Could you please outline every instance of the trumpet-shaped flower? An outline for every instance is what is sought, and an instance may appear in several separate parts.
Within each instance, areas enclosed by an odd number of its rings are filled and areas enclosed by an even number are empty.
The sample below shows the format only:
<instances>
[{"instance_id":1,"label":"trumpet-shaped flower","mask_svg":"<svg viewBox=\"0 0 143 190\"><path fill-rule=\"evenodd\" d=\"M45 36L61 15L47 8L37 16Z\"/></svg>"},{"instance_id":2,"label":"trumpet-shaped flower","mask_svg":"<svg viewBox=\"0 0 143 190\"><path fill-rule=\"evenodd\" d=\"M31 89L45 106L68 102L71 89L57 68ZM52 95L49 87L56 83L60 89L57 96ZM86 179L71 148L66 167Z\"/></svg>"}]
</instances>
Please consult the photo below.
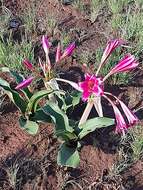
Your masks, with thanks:
<instances>
[{"instance_id":1,"label":"trumpet-shaped flower","mask_svg":"<svg viewBox=\"0 0 143 190\"><path fill-rule=\"evenodd\" d=\"M128 129L129 125L128 126L124 119L120 111L116 105L110 100L112 99L110 99L105 95L102 96L109 101L113 108L116 120L116 127L115 131L118 133L122 132L124 136L126 130ZM107 94L109 93L104 93ZM109 95L111 95L110 93Z\"/></svg>"},{"instance_id":2,"label":"trumpet-shaped flower","mask_svg":"<svg viewBox=\"0 0 143 190\"><path fill-rule=\"evenodd\" d=\"M46 38L43 34L42 41L42 45L46 55L48 55L49 51L49 48L50 46L48 38Z\"/></svg>"},{"instance_id":3,"label":"trumpet-shaped flower","mask_svg":"<svg viewBox=\"0 0 143 190\"><path fill-rule=\"evenodd\" d=\"M79 85L83 92L82 97L82 98L84 101L88 100L88 99L92 94L96 96L101 96L103 93L102 82L101 78L98 78L94 75L86 74L85 77L85 81L79 83Z\"/></svg>"},{"instance_id":4,"label":"trumpet-shaped flower","mask_svg":"<svg viewBox=\"0 0 143 190\"><path fill-rule=\"evenodd\" d=\"M68 56L70 56L75 48L75 42L72 43L66 48L61 57L61 59L63 59Z\"/></svg>"},{"instance_id":5,"label":"trumpet-shaped flower","mask_svg":"<svg viewBox=\"0 0 143 190\"><path fill-rule=\"evenodd\" d=\"M112 70L111 68L110 75L113 74L119 73L122 72L128 71L135 68L139 65L139 63L135 58L133 55L129 54L125 55L125 57L119 61L119 63L114 67L113 68Z\"/></svg>"},{"instance_id":6,"label":"trumpet-shaped flower","mask_svg":"<svg viewBox=\"0 0 143 190\"><path fill-rule=\"evenodd\" d=\"M124 136L125 132L126 130L127 132L128 126L123 117L121 113L117 107L118 106L116 106L113 104L112 104L115 115L116 121L116 132L120 133L121 132L122 132Z\"/></svg>"},{"instance_id":7,"label":"trumpet-shaped flower","mask_svg":"<svg viewBox=\"0 0 143 190\"><path fill-rule=\"evenodd\" d=\"M20 83L17 85L15 89L18 90L20 90L27 87L29 85L30 85L34 78L35 77L29 77L29 78L24 80Z\"/></svg>"},{"instance_id":8,"label":"trumpet-shaped flower","mask_svg":"<svg viewBox=\"0 0 143 190\"><path fill-rule=\"evenodd\" d=\"M31 62L27 59L26 58L23 62L23 63L29 70L33 70L33 66Z\"/></svg>"},{"instance_id":9,"label":"trumpet-shaped flower","mask_svg":"<svg viewBox=\"0 0 143 190\"><path fill-rule=\"evenodd\" d=\"M122 109L124 112L128 120L129 124L129 126L131 126L137 123L138 121L138 119L134 114L123 102L119 100L120 106L121 104Z\"/></svg>"},{"instance_id":10,"label":"trumpet-shaped flower","mask_svg":"<svg viewBox=\"0 0 143 190\"><path fill-rule=\"evenodd\" d=\"M107 45L103 53L101 60L101 64L103 64L115 49L126 42L122 41L124 40L118 39L113 39L115 40L110 40L107 44Z\"/></svg>"},{"instance_id":11,"label":"trumpet-shaped flower","mask_svg":"<svg viewBox=\"0 0 143 190\"><path fill-rule=\"evenodd\" d=\"M98 74L100 69L101 69L102 65L104 64L107 59L116 48L125 43L123 40L119 39L113 39L115 40L110 40L107 44L107 45L103 53L100 64L96 73L96 76Z\"/></svg>"}]
</instances>

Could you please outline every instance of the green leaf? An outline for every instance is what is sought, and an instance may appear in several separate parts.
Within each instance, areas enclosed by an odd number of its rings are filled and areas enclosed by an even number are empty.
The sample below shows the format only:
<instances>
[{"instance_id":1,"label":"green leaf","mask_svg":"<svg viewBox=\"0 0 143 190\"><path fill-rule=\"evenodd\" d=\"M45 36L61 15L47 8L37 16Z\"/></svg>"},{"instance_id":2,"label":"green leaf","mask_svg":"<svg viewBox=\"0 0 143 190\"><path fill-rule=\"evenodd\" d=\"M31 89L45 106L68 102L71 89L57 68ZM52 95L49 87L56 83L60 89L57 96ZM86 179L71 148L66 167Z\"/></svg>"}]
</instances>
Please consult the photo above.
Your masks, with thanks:
<instances>
[{"instance_id":1,"label":"green leaf","mask_svg":"<svg viewBox=\"0 0 143 190\"><path fill-rule=\"evenodd\" d=\"M13 71L6 67L2 67L0 70L3 72L9 72L10 73L12 77L14 77L17 83L19 83L23 81L24 79L24 77L18 73L14 71ZM21 90L28 99L32 97L33 94L30 92L28 88L25 88Z\"/></svg>"},{"instance_id":2,"label":"green leaf","mask_svg":"<svg viewBox=\"0 0 143 190\"><path fill-rule=\"evenodd\" d=\"M68 108L73 107L74 107L78 104L79 104L81 97L81 93L76 91L73 91L75 92L63 94L59 95L57 91L55 94L56 94L56 98L58 102L59 107L66 112Z\"/></svg>"},{"instance_id":3,"label":"green leaf","mask_svg":"<svg viewBox=\"0 0 143 190\"><path fill-rule=\"evenodd\" d=\"M26 110L27 104L23 99L16 91L11 89L8 82L0 78L0 87L1 87L3 88L5 93L8 95L11 100L20 110L23 114L24 114Z\"/></svg>"},{"instance_id":4,"label":"green leaf","mask_svg":"<svg viewBox=\"0 0 143 190\"><path fill-rule=\"evenodd\" d=\"M79 154L76 148L72 147L68 147L66 143L63 143L60 148L59 152L58 153L57 161L58 165L70 167L75 168L79 165L80 159Z\"/></svg>"},{"instance_id":5,"label":"green leaf","mask_svg":"<svg viewBox=\"0 0 143 190\"><path fill-rule=\"evenodd\" d=\"M104 127L108 127L109 126L114 125L115 122L114 119L109 118L105 117L98 117L96 118L90 119L88 120L83 124L79 126L77 126L81 129L82 129L78 136L79 136L80 140L81 139L88 134L96 130L97 129Z\"/></svg>"},{"instance_id":6,"label":"green leaf","mask_svg":"<svg viewBox=\"0 0 143 190\"><path fill-rule=\"evenodd\" d=\"M24 128L25 124L26 124L27 120L25 117L21 116L20 115L19 121L20 127Z\"/></svg>"},{"instance_id":7,"label":"green leaf","mask_svg":"<svg viewBox=\"0 0 143 190\"><path fill-rule=\"evenodd\" d=\"M82 93L80 92L75 91L71 94L72 100L72 106L74 107L79 104L81 97Z\"/></svg>"},{"instance_id":8,"label":"green leaf","mask_svg":"<svg viewBox=\"0 0 143 190\"><path fill-rule=\"evenodd\" d=\"M38 131L39 127L39 125L35 122L28 120L24 119L26 118L20 117L19 122L20 125L23 130L24 130L31 135L36 135Z\"/></svg>"},{"instance_id":9,"label":"green leaf","mask_svg":"<svg viewBox=\"0 0 143 190\"><path fill-rule=\"evenodd\" d=\"M54 91L48 90L43 90L36 92L30 99L27 107L27 111L30 112L35 112L37 108L37 106L40 100L48 95Z\"/></svg>"},{"instance_id":10,"label":"green leaf","mask_svg":"<svg viewBox=\"0 0 143 190\"><path fill-rule=\"evenodd\" d=\"M40 109L39 109L31 115L30 114L29 119L33 121L37 121L47 123L51 123L52 121L52 117L51 119L50 115L46 114L41 107Z\"/></svg>"},{"instance_id":11,"label":"green leaf","mask_svg":"<svg viewBox=\"0 0 143 190\"><path fill-rule=\"evenodd\" d=\"M57 104L49 101L47 105L43 107L44 112L49 115L52 116L54 122L56 126L56 132L60 131L64 131L64 130L72 133L74 131L72 127L69 126L69 123L68 118L64 112L59 108Z\"/></svg>"},{"instance_id":12,"label":"green leaf","mask_svg":"<svg viewBox=\"0 0 143 190\"><path fill-rule=\"evenodd\" d=\"M61 139L62 140L67 142L68 143L70 141L77 141L78 139L77 135L73 132L72 133L64 130L59 131L61 130L59 130L55 132L55 135Z\"/></svg>"},{"instance_id":13,"label":"green leaf","mask_svg":"<svg viewBox=\"0 0 143 190\"><path fill-rule=\"evenodd\" d=\"M35 122L27 120L29 121L26 122L25 129L28 133L32 135L36 135L38 131L39 127L39 125Z\"/></svg>"}]
</instances>

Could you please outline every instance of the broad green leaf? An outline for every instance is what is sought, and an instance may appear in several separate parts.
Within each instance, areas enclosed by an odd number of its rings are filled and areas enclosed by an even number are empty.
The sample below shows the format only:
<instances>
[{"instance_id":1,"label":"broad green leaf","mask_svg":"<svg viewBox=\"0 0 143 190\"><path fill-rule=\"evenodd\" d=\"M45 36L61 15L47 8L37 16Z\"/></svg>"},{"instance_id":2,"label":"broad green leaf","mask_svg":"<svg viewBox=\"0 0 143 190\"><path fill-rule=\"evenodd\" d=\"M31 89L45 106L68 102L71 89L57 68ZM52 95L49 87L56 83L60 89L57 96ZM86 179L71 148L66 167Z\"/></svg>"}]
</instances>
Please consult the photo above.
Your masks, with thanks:
<instances>
[{"instance_id":1,"label":"broad green leaf","mask_svg":"<svg viewBox=\"0 0 143 190\"><path fill-rule=\"evenodd\" d=\"M34 121L45 122L43 123L47 122L45 123L51 123L52 121L52 117L51 119L50 115L46 114L41 107L40 109L39 109L31 115L29 117L30 120Z\"/></svg>"},{"instance_id":2,"label":"broad green leaf","mask_svg":"<svg viewBox=\"0 0 143 190\"><path fill-rule=\"evenodd\" d=\"M28 133L32 135L36 135L38 131L39 127L39 125L35 122L27 120L29 121L26 122L25 129Z\"/></svg>"},{"instance_id":3,"label":"broad green leaf","mask_svg":"<svg viewBox=\"0 0 143 190\"><path fill-rule=\"evenodd\" d=\"M105 117L97 117L95 118L87 120L84 124L83 124L79 126L77 126L81 129L82 129L78 136L79 136L80 140L81 139L88 134L96 130L97 129L110 126L113 125L114 125L115 122L114 119L109 118Z\"/></svg>"},{"instance_id":4,"label":"broad green leaf","mask_svg":"<svg viewBox=\"0 0 143 190\"><path fill-rule=\"evenodd\" d=\"M68 118L64 112L59 108L57 104L49 101L47 105L43 107L43 111L47 114L51 116L52 116L54 122L56 126L56 132L65 130L66 131L73 133L71 132L73 132L73 128L69 126L69 123Z\"/></svg>"},{"instance_id":5,"label":"broad green leaf","mask_svg":"<svg viewBox=\"0 0 143 190\"><path fill-rule=\"evenodd\" d=\"M81 92L73 91L75 92L71 93L71 96L70 94L72 101L71 103L72 105L74 107L79 104L81 97Z\"/></svg>"},{"instance_id":6,"label":"broad green leaf","mask_svg":"<svg viewBox=\"0 0 143 190\"><path fill-rule=\"evenodd\" d=\"M19 120L19 125L20 123L21 128L31 135L36 135L38 131L39 127L39 125L35 122L29 120L25 120L25 119L21 117Z\"/></svg>"},{"instance_id":7,"label":"broad green leaf","mask_svg":"<svg viewBox=\"0 0 143 190\"><path fill-rule=\"evenodd\" d=\"M54 134L62 140L67 142L72 141L77 141L78 139L77 135L73 132L72 133L64 130L59 131L61 130L59 130L55 132L56 133Z\"/></svg>"},{"instance_id":8,"label":"broad green leaf","mask_svg":"<svg viewBox=\"0 0 143 190\"><path fill-rule=\"evenodd\" d=\"M6 67L2 67L0 70L3 72L7 72L10 73L11 76L15 78L16 82L19 83L23 81L24 79L24 77L18 73L14 71L13 71ZM25 88L21 90L28 99L32 97L33 94L30 92L28 88Z\"/></svg>"},{"instance_id":9,"label":"broad green leaf","mask_svg":"<svg viewBox=\"0 0 143 190\"><path fill-rule=\"evenodd\" d=\"M0 78L0 87L2 87L7 95L8 95L11 100L18 108L19 110L20 108L20 111L24 114L26 110L27 104L23 99L16 91L11 89L8 82Z\"/></svg>"},{"instance_id":10,"label":"broad green leaf","mask_svg":"<svg viewBox=\"0 0 143 190\"><path fill-rule=\"evenodd\" d=\"M56 98L58 102L59 107L66 112L68 108L76 106L78 104L79 104L81 97L81 93L76 91L72 92L70 95L69 93L63 94L59 96L59 95L58 93L54 93L57 95Z\"/></svg>"},{"instance_id":11,"label":"broad green leaf","mask_svg":"<svg viewBox=\"0 0 143 190\"><path fill-rule=\"evenodd\" d=\"M31 97L27 106L27 111L30 112L35 112L37 108L37 106L40 100L53 92L54 91L48 90L43 90L39 91L36 93Z\"/></svg>"},{"instance_id":12,"label":"broad green leaf","mask_svg":"<svg viewBox=\"0 0 143 190\"><path fill-rule=\"evenodd\" d=\"M21 116L20 116L19 120L19 124L21 128L24 128L25 124L26 126L27 119L25 117Z\"/></svg>"},{"instance_id":13,"label":"broad green leaf","mask_svg":"<svg viewBox=\"0 0 143 190\"><path fill-rule=\"evenodd\" d=\"M58 165L70 167L75 168L79 165L80 161L79 153L76 148L70 147L67 146L66 143L63 143L60 148L59 153L58 151L57 161Z\"/></svg>"}]
</instances>

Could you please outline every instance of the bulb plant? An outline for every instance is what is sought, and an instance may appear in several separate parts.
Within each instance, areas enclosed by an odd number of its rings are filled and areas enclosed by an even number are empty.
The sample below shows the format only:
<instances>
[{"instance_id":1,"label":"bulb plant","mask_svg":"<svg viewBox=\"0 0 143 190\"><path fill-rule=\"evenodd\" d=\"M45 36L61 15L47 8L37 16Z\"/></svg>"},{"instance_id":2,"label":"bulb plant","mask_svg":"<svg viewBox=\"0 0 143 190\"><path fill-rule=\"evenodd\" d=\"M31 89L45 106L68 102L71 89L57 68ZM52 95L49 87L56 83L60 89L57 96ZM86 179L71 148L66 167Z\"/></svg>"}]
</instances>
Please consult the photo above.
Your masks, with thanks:
<instances>
[{"instance_id":1,"label":"bulb plant","mask_svg":"<svg viewBox=\"0 0 143 190\"><path fill-rule=\"evenodd\" d=\"M115 124L115 119L104 117L103 115L101 99L102 97L108 100L112 105L116 121L116 132L120 132L124 135L127 129L135 124L138 120L136 116L132 112L122 101L110 93L104 91L104 81L113 74L128 71L138 66L138 63L133 55L127 54L104 78L98 76L100 70L107 60L113 50L124 43L123 41L118 39L108 42L107 46L104 52L98 69L97 70L96 74L86 73L84 81L78 83L60 78L55 71L55 66L61 61L68 56L70 56L75 48L75 42L71 43L62 54L60 43L58 44L55 59L55 64L52 66L49 56L49 52L51 45L48 39L44 35L42 38L42 44L46 57L46 61L43 63L39 57L39 68L34 66L29 60L25 59L23 63L31 72L31 76L26 79L21 75L16 72L4 67L0 69L5 72L8 72L16 79L17 85L14 90L11 88L8 82L0 78L0 85L22 113L21 114L19 121L21 127L29 133L33 135L37 133L39 124L40 122L49 123L53 123L55 127L55 134L61 143L58 154L57 160L58 164L71 167L77 167L80 161L79 154L79 150L81 146L82 139L87 135L97 129L110 126ZM73 119L75 118L68 118L68 111L72 109L81 102L81 100L88 103L79 122ZM42 79L46 89L39 90L38 92L31 92L29 86L33 81L38 79ZM59 89L58 81L67 83L76 89L69 93ZM127 117L128 123L126 122L120 111L111 98L114 98L119 104ZM93 106L95 107L99 116L88 119L88 117ZM47 99L43 105L39 103L42 98Z\"/></svg>"},{"instance_id":2,"label":"bulb plant","mask_svg":"<svg viewBox=\"0 0 143 190\"><path fill-rule=\"evenodd\" d=\"M108 58L115 49L125 43L124 41L119 39L115 39L108 42L107 46L104 51L98 68L96 74L90 74L86 73L85 75L85 79L84 81L79 83L79 84L66 80L62 79L55 79L58 81L62 81L67 83L74 87L78 91L82 92L82 100L87 102L87 106L86 107L79 123L80 124L81 124L85 123L93 106L96 108L97 112L100 117L103 117L103 113L102 109L101 100L102 97L109 101L110 104L112 105L116 120L116 132L120 132L124 135L128 128L134 125L138 122L138 119L130 109L120 100L117 97L110 93L104 91L104 83L107 78L114 74L117 74L122 72L126 72L137 67L139 63L135 58L133 55L129 54L125 55L118 63L118 64L114 66L106 76L102 78L102 77L98 76L100 70L104 64L108 64L106 62ZM122 109L125 114L126 118L129 122L125 122L125 120L119 109L116 105L112 100L113 97Z\"/></svg>"},{"instance_id":3,"label":"bulb plant","mask_svg":"<svg viewBox=\"0 0 143 190\"><path fill-rule=\"evenodd\" d=\"M59 89L58 85L54 79L55 71L54 69L56 64L63 60L65 58L71 55L73 51L75 48L75 44L74 42L69 45L62 53L60 43L59 43L57 47L56 54L55 63L53 67L52 68L51 62L49 56L49 50L51 45L48 39L44 36L43 36L41 41L43 49L45 53L46 60L43 64L40 58L39 59L38 67L35 67L29 60L25 59L22 63L31 73L29 77L25 79L22 75L6 67L2 67L0 70L3 72L9 72L15 79L18 84L17 85L14 90L11 88L7 81L0 79L0 85L5 91L10 98L17 107L18 107L22 114L19 121L21 127L31 134L36 134L38 130L38 123L39 121L46 122L51 122L51 117L47 115L45 115L42 109L39 105L39 101L43 98L47 97L47 99L52 99L50 100L55 101L54 97L54 93L56 93ZM29 87L30 83L31 85L34 80L43 80L44 86L45 84L45 89L43 89L37 92L32 92Z\"/></svg>"}]
</instances>

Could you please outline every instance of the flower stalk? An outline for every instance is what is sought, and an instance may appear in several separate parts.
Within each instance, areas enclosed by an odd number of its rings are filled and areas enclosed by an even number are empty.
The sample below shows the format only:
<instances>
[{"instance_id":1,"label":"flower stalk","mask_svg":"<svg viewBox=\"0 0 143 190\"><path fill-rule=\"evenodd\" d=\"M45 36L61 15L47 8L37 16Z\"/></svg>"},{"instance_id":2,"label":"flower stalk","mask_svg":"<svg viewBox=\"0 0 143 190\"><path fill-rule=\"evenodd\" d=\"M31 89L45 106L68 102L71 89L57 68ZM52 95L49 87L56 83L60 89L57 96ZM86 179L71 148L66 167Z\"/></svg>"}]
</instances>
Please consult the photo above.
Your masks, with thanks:
<instances>
[{"instance_id":1,"label":"flower stalk","mask_svg":"<svg viewBox=\"0 0 143 190\"><path fill-rule=\"evenodd\" d=\"M103 111L101 103L101 97L95 97L94 100L94 106L99 116L99 117L103 117Z\"/></svg>"},{"instance_id":2,"label":"flower stalk","mask_svg":"<svg viewBox=\"0 0 143 190\"><path fill-rule=\"evenodd\" d=\"M78 125L80 126L81 125L87 121L85 120L87 120L92 108L94 104L94 101L90 100L89 100L84 111L82 116L80 120Z\"/></svg>"}]
</instances>

